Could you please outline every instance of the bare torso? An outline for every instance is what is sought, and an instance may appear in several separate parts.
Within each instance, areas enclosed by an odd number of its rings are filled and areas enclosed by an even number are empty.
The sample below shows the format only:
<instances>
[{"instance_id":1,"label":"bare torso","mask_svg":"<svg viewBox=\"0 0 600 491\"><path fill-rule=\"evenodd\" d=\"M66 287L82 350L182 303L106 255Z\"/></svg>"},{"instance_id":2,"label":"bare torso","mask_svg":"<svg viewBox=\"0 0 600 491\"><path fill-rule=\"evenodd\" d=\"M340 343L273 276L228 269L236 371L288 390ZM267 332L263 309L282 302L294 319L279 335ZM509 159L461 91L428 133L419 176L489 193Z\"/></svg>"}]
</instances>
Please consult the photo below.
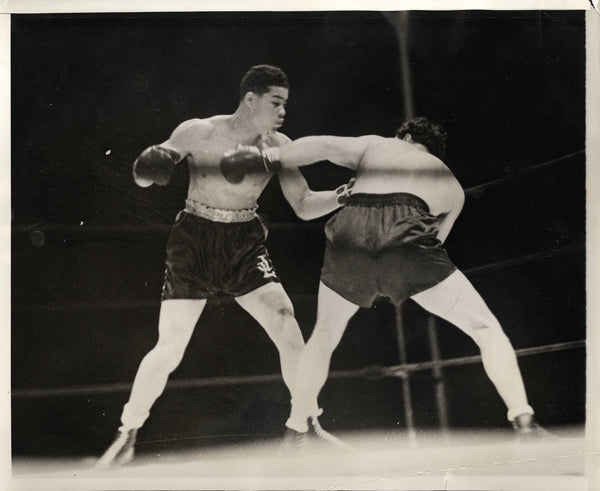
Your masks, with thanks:
<instances>
[{"instance_id":1,"label":"bare torso","mask_svg":"<svg viewBox=\"0 0 600 491\"><path fill-rule=\"evenodd\" d=\"M358 165L356 180L353 190L353 194L359 193L380 194L404 192L412 194L424 200L429 206L431 213L436 214L448 212L456 207L458 202L462 206L464 192L460 184L443 162L436 157L412 144L396 138L370 137L370 141Z\"/></svg>"},{"instance_id":2,"label":"bare torso","mask_svg":"<svg viewBox=\"0 0 600 491\"><path fill-rule=\"evenodd\" d=\"M240 184L232 184L225 180L219 169L219 163L224 153L240 145L253 145L263 148L281 145L289 140L282 134L275 131L262 135L242 129L236 129L231 115L222 115L200 120L189 120L177 128L166 145L174 148L187 157L190 177L188 192L188 198L212 207L226 209L241 209L257 207L257 200L272 176L273 173L248 174Z\"/></svg>"}]
</instances>

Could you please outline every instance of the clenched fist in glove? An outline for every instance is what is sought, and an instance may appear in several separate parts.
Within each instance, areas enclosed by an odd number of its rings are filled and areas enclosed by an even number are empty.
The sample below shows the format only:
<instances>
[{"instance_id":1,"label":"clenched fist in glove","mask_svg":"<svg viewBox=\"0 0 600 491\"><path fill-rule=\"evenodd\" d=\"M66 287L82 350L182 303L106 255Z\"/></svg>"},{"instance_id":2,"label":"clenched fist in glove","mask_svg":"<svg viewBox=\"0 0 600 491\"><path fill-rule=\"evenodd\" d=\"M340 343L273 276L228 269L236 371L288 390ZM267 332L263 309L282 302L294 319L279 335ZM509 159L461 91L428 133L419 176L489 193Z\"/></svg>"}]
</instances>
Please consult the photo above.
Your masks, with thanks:
<instances>
[{"instance_id":1,"label":"clenched fist in glove","mask_svg":"<svg viewBox=\"0 0 600 491\"><path fill-rule=\"evenodd\" d=\"M257 147L249 146L240 146L235 149L229 151L224 154L220 162L220 170L227 181L233 184L237 184L241 182L246 174L262 172L276 172L281 169L281 165L279 149L275 147L265 149L264 151L260 151Z\"/></svg>"},{"instance_id":2,"label":"clenched fist in glove","mask_svg":"<svg viewBox=\"0 0 600 491\"><path fill-rule=\"evenodd\" d=\"M136 183L142 187L147 187L154 183L163 186L168 184L172 176L175 166L182 158L179 153L171 149L157 145L153 145L143 151L133 164L133 176Z\"/></svg>"}]
</instances>

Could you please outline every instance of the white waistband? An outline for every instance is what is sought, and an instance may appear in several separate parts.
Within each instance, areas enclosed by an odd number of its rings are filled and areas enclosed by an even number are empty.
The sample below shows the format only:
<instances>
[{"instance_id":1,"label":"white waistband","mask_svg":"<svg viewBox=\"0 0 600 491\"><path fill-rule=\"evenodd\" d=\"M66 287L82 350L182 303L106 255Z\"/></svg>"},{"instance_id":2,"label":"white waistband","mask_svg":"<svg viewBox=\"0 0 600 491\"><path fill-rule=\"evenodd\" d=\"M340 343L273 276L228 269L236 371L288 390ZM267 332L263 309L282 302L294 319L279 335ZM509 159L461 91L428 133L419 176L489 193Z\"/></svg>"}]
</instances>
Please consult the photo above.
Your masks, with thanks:
<instances>
[{"instance_id":1,"label":"white waistband","mask_svg":"<svg viewBox=\"0 0 600 491\"><path fill-rule=\"evenodd\" d=\"M213 221L229 223L238 222L247 222L253 220L256 216L257 207L245 209L231 210L210 207L194 200L186 199L186 205L184 211L193 215Z\"/></svg>"}]
</instances>

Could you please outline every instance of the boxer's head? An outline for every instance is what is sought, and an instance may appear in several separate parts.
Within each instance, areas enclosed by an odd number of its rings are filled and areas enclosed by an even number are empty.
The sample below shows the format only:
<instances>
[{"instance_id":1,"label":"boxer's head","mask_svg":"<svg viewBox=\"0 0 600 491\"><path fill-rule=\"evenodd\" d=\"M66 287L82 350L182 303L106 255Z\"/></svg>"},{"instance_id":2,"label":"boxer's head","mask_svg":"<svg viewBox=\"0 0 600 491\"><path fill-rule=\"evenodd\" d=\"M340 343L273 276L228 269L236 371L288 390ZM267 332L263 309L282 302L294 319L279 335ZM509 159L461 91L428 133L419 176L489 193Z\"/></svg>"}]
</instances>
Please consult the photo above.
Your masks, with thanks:
<instances>
[{"instance_id":1,"label":"boxer's head","mask_svg":"<svg viewBox=\"0 0 600 491\"><path fill-rule=\"evenodd\" d=\"M251 92L257 95L261 95L269 91L271 87L280 87L289 90L289 84L286 74L280 68L269 65L257 65L250 68L241 80L240 87L240 100L242 100L247 93Z\"/></svg>"},{"instance_id":2,"label":"boxer's head","mask_svg":"<svg viewBox=\"0 0 600 491\"><path fill-rule=\"evenodd\" d=\"M441 159L445 158L447 133L440 124L431 121L425 117L416 117L404 122L396 132L396 137L412 143L417 143L423 145L433 155Z\"/></svg>"},{"instance_id":3,"label":"boxer's head","mask_svg":"<svg viewBox=\"0 0 600 491\"><path fill-rule=\"evenodd\" d=\"M242 79L240 86L240 105L244 105L249 111L249 115L255 127L262 131L275 130L283 125L286 112L286 105L289 93L289 86L287 77L281 69L270 65L258 65L251 68Z\"/></svg>"}]
</instances>

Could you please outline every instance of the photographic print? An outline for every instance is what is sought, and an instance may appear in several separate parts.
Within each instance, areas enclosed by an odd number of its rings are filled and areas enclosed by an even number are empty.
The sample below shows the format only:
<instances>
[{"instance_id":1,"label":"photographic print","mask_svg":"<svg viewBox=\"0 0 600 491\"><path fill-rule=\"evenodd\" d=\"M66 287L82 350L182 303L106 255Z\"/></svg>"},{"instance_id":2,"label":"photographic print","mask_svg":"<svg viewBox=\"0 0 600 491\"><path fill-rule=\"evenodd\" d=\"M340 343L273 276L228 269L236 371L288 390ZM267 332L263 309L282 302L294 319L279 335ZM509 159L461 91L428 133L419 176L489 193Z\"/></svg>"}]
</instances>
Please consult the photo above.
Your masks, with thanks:
<instances>
[{"instance_id":1,"label":"photographic print","mask_svg":"<svg viewBox=\"0 0 600 491\"><path fill-rule=\"evenodd\" d=\"M223 489L594 489L598 422L590 410L595 394L597 341L589 292L596 291L590 229L598 219L588 201L595 171L598 124L591 117L590 40L597 22L594 6L583 3L563 8L500 9L454 5L444 9L347 7L196 10L173 7L120 9L18 10L4 16L9 33L10 187L9 372L9 489Z\"/></svg>"}]
</instances>

